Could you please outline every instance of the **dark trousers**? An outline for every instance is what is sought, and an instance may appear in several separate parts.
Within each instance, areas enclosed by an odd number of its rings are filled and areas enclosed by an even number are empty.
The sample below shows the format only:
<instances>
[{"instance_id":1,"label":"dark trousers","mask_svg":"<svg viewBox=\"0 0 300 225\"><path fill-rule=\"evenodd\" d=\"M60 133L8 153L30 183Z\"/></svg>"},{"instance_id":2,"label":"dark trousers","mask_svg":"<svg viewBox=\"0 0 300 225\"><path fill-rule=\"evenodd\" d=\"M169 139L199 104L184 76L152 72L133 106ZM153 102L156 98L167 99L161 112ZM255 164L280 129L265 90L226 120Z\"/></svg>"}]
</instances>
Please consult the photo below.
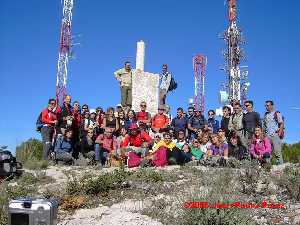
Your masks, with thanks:
<instances>
[{"instance_id":1,"label":"dark trousers","mask_svg":"<svg viewBox=\"0 0 300 225\"><path fill-rule=\"evenodd\" d=\"M49 126L43 126L41 129L41 133L43 145L43 159L46 160L47 160L52 148L52 141L54 130L54 128Z\"/></svg>"},{"instance_id":2,"label":"dark trousers","mask_svg":"<svg viewBox=\"0 0 300 225\"><path fill-rule=\"evenodd\" d=\"M184 163L185 159L185 158L181 150L176 147L175 147L171 150L167 150L167 154L168 164L172 165L173 164L177 164L182 165Z\"/></svg>"},{"instance_id":3,"label":"dark trousers","mask_svg":"<svg viewBox=\"0 0 300 225\"><path fill-rule=\"evenodd\" d=\"M95 161L99 161L102 165L106 165L105 164L108 160L109 152L107 150L100 146L100 144L95 144Z\"/></svg>"}]
</instances>

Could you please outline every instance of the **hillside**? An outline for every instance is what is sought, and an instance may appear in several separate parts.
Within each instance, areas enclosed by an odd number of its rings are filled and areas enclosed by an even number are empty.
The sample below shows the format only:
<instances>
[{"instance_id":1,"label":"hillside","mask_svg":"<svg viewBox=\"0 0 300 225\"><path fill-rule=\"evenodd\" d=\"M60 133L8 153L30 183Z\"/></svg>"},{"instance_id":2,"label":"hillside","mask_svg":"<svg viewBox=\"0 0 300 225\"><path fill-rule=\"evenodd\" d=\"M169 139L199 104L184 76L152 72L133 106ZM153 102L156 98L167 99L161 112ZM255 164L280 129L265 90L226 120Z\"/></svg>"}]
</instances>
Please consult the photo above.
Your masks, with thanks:
<instances>
[{"instance_id":1,"label":"hillside","mask_svg":"<svg viewBox=\"0 0 300 225\"><path fill-rule=\"evenodd\" d=\"M8 199L20 196L41 196L49 198L56 198L60 201L59 212L59 225L72 225L87 224L91 225L126 224L147 224L151 225L168 224L294 224L300 224L300 164L285 164L281 166L274 166L269 170L257 167L249 162L245 162L241 168L219 168L187 165L182 167L178 166L170 166L163 168L139 168L133 169L115 168L105 168L100 170L92 167L81 167L51 166L42 170L27 170L20 179L1 184L0 211L0 225L6 224L6 206ZM210 208L186 209L192 205L184 202L209 202ZM223 209L226 205L211 205L215 203L229 203L233 207ZM280 209L273 208L278 206L285 207ZM253 207L248 210L244 207ZM256 203L258 208L254 208Z\"/></svg>"}]
</instances>

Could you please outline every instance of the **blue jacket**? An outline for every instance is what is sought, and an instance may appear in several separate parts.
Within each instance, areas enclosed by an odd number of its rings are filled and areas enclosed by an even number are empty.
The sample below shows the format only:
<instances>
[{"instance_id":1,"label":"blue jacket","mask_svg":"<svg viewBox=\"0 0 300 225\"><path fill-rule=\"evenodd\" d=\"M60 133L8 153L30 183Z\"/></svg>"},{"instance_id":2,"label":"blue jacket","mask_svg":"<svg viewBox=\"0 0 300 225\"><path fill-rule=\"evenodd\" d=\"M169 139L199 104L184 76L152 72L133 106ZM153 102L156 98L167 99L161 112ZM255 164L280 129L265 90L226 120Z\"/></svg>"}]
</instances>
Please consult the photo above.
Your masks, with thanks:
<instances>
[{"instance_id":1,"label":"blue jacket","mask_svg":"<svg viewBox=\"0 0 300 225\"><path fill-rule=\"evenodd\" d=\"M73 151L73 147L72 142L71 140L67 140L64 138L57 138L56 144L55 147L55 152L63 151L66 152L71 153Z\"/></svg>"}]
</instances>

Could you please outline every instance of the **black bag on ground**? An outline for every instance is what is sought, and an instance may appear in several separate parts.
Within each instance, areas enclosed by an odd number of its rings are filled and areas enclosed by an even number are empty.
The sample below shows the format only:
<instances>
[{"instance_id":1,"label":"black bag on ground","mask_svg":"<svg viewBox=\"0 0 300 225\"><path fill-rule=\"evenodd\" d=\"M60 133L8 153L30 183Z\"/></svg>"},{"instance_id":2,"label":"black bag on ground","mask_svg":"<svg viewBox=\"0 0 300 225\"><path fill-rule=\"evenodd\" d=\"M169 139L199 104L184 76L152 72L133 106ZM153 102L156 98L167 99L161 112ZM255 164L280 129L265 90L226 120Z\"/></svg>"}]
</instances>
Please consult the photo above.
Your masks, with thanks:
<instances>
[{"instance_id":1,"label":"black bag on ground","mask_svg":"<svg viewBox=\"0 0 300 225\"><path fill-rule=\"evenodd\" d=\"M0 149L0 177L4 177L4 178L8 177L12 175L17 175L17 176L21 175L21 173L20 169L22 168L22 164L17 162L15 157L11 154L11 152L6 150L2 151Z\"/></svg>"}]
</instances>

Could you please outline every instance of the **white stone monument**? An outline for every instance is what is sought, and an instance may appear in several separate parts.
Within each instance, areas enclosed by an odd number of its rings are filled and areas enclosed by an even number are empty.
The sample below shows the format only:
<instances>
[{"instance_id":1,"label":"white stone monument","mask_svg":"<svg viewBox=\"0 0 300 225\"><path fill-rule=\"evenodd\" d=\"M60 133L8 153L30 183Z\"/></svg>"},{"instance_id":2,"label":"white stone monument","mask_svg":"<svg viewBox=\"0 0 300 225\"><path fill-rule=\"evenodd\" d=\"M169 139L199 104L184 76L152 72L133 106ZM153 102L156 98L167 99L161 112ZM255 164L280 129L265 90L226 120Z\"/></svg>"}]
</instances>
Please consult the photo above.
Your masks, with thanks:
<instances>
[{"instance_id":1,"label":"white stone monument","mask_svg":"<svg viewBox=\"0 0 300 225\"><path fill-rule=\"evenodd\" d=\"M136 66L136 70L133 71L132 84L132 107L135 112L140 111L140 103L144 100L147 104L147 110L152 116L157 113L158 106L159 100L158 94L159 78L159 74L150 73L144 71L145 53L145 43L142 41L137 42Z\"/></svg>"}]
</instances>

